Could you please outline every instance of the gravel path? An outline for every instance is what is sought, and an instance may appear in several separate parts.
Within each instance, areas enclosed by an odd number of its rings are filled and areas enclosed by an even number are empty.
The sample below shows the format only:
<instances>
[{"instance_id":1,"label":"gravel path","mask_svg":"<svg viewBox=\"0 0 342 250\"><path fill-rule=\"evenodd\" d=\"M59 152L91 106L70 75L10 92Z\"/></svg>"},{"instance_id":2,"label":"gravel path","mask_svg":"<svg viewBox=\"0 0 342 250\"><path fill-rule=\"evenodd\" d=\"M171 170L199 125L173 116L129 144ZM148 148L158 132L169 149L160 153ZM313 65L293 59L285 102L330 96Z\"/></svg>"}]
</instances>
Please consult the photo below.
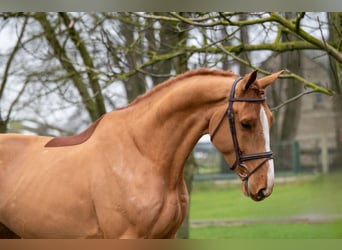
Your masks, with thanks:
<instances>
[{"instance_id":1,"label":"gravel path","mask_svg":"<svg viewBox=\"0 0 342 250\"><path fill-rule=\"evenodd\" d=\"M223 219L201 220L192 220L190 223L190 227L197 228L201 227L216 226L237 226L253 224L261 224L284 223L325 223L332 222L338 220L342 220L342 214L309 214L307 215L290 217L276 218L257 218Z\"/></svg>"}]
</instances>

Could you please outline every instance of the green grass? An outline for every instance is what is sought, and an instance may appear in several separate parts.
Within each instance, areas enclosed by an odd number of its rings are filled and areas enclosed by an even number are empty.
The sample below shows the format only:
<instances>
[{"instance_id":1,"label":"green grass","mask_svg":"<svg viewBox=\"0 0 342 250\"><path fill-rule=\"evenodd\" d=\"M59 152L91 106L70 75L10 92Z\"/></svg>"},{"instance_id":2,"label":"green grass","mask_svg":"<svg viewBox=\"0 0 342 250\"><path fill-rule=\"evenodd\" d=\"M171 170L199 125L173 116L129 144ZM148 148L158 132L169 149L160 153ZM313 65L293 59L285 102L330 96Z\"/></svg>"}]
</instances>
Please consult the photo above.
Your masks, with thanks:
<instances>
[{"instance_id":1,"label":"green grass","mask_svg":"<svg viewBox=\"0 0 342 250\"><path fill-rule=\"evenodd\" d=\"M342 215L342 173L333 173L335 174L313 176L308 179L299 178L298 181L282 184L276 184L272 196L261 202L255 202L250 199L243 196L239 185L229 183L218 185L213 182L195 183L192 194L190 212L190 221L203 220L214 220L266 218L264 223L252 224L236 226L214 226L198 228L191 228L190 233L190 238L299 238L342 238L342 221L315 224L311 223L272 223L266 220L288 217L302 217L308 215L323 215L327 216L338 215Z\"/></svg>"}]
</instances>

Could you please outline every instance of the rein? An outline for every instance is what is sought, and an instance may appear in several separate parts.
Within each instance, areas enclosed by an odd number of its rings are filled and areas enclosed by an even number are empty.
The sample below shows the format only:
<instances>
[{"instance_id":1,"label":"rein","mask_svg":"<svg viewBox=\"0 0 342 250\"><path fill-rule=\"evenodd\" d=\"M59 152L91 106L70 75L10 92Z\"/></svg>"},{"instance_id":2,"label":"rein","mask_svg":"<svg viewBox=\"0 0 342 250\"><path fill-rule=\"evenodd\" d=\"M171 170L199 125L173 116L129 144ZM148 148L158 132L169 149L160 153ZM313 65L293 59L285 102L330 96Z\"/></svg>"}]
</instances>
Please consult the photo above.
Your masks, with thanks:
<instances>
[{"instance_id":1,"label":"rein","mask_svg":"<svg viewBox=\"0 0 342 250\"><path fill-rule=\"evenodd\" d=\"M236 159L234 163L230 168L232 171L236 170L236 172L245 183L246 191L248 194L248 181L249 177L261 168L268 160L273 159L273 152L271 151L251 154L247 154L243 155L239 147L236 130L235 123L233 108L233 102L262 102L266 100L266 97L258 98L235 98L235 91L236 85L244 78L240 77L234 81L230 92L229 101L228 107L211 136L211 141L213 141L214 137L218 131L225 117L227 117L229 122L232 138ZM257 159L266 159L260 163L256 168L250 171L244 163L247 161L254 160Z\"/></svg>"}]
</instances>

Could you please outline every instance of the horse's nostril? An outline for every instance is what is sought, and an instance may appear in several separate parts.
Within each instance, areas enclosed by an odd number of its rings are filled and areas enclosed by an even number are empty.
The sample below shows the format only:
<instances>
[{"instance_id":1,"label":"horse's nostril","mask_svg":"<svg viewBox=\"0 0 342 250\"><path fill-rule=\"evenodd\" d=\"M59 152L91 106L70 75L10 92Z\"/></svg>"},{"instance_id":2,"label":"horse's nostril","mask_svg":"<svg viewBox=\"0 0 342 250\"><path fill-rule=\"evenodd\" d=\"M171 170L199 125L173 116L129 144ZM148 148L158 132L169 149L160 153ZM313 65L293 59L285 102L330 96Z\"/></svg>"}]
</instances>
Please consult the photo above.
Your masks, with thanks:
<instances>
[{"instance_id":1,"label":"horse's nostril","mask_svg":"<svg viewBox=\"0 0 342 250\"><path fill-rule=\"evenodd\" d=\"M260 189L257 195L259 196L257 197L261 199L265 197L265 191L267 190L263 189Z\"/></svg>"}]
</instances>

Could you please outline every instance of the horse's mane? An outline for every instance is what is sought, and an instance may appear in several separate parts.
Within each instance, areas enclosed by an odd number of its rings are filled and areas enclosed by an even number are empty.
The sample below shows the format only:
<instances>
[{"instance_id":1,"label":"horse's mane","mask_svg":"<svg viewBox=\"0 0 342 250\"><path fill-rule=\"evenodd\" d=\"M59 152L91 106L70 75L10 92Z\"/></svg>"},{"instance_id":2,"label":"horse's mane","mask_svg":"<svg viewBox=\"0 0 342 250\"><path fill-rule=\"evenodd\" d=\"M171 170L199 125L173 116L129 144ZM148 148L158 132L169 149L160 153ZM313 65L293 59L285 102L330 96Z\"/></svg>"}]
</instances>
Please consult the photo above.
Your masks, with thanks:
<instances>
[{"instance_id":1,"label":"horse's mane","mask_svg":"<svg viewBox=\"0 0 342 250\"><path fill-rule=\"evenodd\" d=\"M222 70L215 70L204 68L199 68L201 69L190 70L184 73L175 76L157 85L149 91L139 96L128 105L122 108L123 109L134 105L157 92L168 87L178 81L194 76L208 75L217 76L225 76L223 77L237 76L230 70L226 70L228 71Z\"/></svg>"}]
</instances>

